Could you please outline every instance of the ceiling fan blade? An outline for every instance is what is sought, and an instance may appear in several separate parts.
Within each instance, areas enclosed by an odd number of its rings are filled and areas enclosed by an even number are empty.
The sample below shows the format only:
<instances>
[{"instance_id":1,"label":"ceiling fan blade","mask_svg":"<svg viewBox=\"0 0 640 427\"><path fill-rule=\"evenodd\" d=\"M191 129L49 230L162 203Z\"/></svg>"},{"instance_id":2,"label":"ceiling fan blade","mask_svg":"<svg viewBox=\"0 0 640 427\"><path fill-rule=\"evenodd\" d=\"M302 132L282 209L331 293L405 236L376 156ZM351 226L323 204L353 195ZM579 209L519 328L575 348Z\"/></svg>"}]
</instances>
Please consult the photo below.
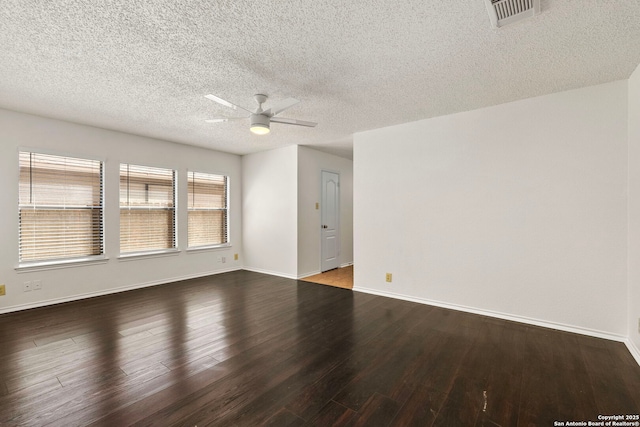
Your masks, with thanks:
<instances>
[{"instance_id":1,"label":"ceiling fan blade","mask_svg":"<svg viewBox=\"0 0 640 427\"><path fill-rule=\"evenodd\" d=\"M222 117L218 118L210 119L205 120L205 122L210 123L214 123L225 122L235 120L246 119L249 117Z\"/></svg>"},{"instance_id":2,"label":"ceiling fan blade","mask_svg":"<svg viewBox=\"0 0 640 427\"><path fill-rule=\"evenodd\" d=\"M301 101L293 98L288 98L283 100L276 103L263 113L271 117L276 115L285 110L295 105Z\"/></svg>"},{"instance_id":3,"label":"ceiling fan blade","mask_svg":"<svg viewBox=\"0 0 640 427\"><path fill-rule=\"evenodd\" d=\"M312 122L299 120L286 118L276 117L272 117L271 120L272 123L279 123L295 125L302 126L311 127L315 127L318 123Z\"/></svg>"},{"instance_id":4,"label":"ceiling fan blade","mask_svg":"<svg viewBox=\"0 0 640 427\"><path fill-rule=\"evenodd\" d=\"M234 109L232 110L236 110L240 109L247 112L252 113L254 113L252 111L231 103L214 95L210 94L209 95L205 95L205 98L209 99L222 105Z\"/></svg>"}]
</instances>

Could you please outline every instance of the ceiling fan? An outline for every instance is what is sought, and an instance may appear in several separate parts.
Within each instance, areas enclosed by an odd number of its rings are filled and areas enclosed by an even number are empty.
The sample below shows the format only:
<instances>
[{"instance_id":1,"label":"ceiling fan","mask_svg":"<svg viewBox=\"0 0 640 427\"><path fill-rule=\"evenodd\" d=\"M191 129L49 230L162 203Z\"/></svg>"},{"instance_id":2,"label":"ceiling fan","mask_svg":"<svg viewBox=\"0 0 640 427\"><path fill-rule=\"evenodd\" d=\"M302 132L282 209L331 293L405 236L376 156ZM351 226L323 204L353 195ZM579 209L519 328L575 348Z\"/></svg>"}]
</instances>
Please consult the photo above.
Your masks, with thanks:
<instances>
[{"instance_id":1,"label":"ceiling fan","mask_svg":"<svg viewBox=\"0 0 640 427\"><path fill-rule=\"evenodd\" d=\"M288 98L276 103L266 110L263 110L262 105L269 98L263 94L257 94L253 96L258 104L257 110L253 111L239 106L213 95L209 94L204 97L234 110L242 110L250 114L249 116L237 117L223 117L206 120L206 122L211 123L223 122L231 120L245 119L250 118L250 129L254 134L263 135L270 133L270 122L310 127L315 127L318 123L293 119L279 117L275 117L276 115L300 102L300 101L293 98Z\"/></svg>"}]
</instances>

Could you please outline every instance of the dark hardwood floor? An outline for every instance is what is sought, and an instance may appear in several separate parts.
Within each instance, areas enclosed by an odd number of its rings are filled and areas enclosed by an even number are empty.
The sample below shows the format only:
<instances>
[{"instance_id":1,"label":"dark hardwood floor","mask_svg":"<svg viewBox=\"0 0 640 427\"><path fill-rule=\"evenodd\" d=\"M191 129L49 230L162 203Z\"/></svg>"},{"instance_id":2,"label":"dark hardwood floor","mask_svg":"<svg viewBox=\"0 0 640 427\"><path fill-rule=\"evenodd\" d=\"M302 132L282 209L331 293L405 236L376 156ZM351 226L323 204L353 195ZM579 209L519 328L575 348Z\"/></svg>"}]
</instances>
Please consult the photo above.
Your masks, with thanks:
<instances>
[{"instance_id":1,"label":"dark hardwood floor","mask_svg":"<svg viewBox=\"0 0 640 427\"><path fill-rule=\"evenodd\" d=\"M224 274L0 316L0 426L58 426L96 425L105 426L405 426L553 426L555 421L597 421L598 415L628 415L640 413L640 369L623 344L324 286L243 271Z\"/></svg>"}]
</instances>

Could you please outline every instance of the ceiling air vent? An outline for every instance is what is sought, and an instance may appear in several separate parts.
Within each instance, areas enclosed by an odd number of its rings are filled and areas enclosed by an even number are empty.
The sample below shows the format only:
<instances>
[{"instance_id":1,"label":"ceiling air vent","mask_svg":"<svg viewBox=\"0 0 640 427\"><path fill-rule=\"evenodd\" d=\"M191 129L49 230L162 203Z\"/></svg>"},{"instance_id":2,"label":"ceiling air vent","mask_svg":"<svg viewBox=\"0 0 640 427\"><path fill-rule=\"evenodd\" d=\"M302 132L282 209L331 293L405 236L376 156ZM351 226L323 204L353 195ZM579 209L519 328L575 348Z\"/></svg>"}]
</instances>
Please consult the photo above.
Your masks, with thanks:
<instances>
[{"instance_id":1,"label":"ceiling air vent","mask_svg":"<svg viewBox=\"0 0 640 427\"><path fill-rule=\"evenodd\" d=\"M498 28L515 22L527 18L531 17L540 13L540 0L485 0L486 5L493 28Z\"/></svg>"}]
</instances>

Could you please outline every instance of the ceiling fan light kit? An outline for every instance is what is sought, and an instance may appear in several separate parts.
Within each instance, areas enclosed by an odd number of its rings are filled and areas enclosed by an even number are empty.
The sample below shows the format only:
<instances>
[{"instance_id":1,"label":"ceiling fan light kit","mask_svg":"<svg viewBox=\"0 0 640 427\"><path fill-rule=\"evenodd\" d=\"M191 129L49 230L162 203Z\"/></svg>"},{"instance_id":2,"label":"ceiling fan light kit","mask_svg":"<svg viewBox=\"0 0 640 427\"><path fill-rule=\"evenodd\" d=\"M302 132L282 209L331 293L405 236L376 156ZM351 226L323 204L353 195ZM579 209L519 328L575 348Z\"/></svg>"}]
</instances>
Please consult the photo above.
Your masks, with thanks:
<instances>
[{"instance_id":1,"label":"ceiling fan light kit","mask_svg":"<svg viewBox=\"0 0 640 427\"><path fill-rule=\"evenodd\" d=\"M264 135L270 133L270 122L269 117L265 116L261 114L251 114L251 122L250 131L257 135Z\"/></svg>"},{"instance_id":2,"label":"ceiling fan light kit","mask_svg":"<svg viewBox=\"0 0 640 427\"><path fill-rule=\"evenodd\" d=\"M262 105L267 100L267 96L263 94L257 94L253 96L258 104L258 108L253 112L245 108L236 105L214 95L205 95L206 98L225 106L234 110L240 109L249 113L250 115L246 117L227 117L210 119L205 121L211 123L224 122L233 119L250 119L250 131L257 135L267 135L270 131L270 122L309 127L315 127L317 123L293 119L274 117L281 112L299 103L299 101L293 98L288 98L277 103L267 110L263 110Z\"/></svg>"}]
</instances>

